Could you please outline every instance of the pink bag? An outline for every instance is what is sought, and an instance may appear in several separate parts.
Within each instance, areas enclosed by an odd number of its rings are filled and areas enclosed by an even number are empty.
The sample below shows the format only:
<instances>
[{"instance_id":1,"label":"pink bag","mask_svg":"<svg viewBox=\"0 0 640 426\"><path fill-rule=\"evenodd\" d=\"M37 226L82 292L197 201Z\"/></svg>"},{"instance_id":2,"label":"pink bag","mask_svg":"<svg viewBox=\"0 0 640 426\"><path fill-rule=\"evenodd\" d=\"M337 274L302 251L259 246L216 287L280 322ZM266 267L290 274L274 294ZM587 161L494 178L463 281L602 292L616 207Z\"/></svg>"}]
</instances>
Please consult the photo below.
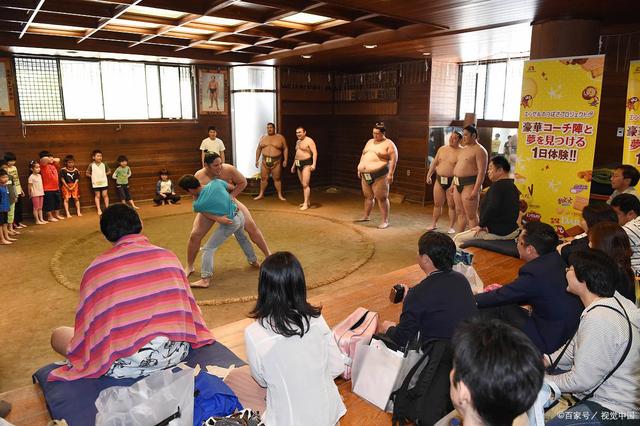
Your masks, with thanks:
<instances>
[{"instance_id":1,"label":"pink bag","mask_svg":"<svg viewBox=\"0 0 640 426\"><path fill-rule=\"evenodd\" d=\"M345 366L345 370L342 376L348 381L351 377L351 363L356 352L356 345L363 343L369 344L377 329L378 323L378 313L367 311L365 308L359 307L343 321L336 325L333 329L333 335L341 352L349 358L349 364Z\"/></svg>"}]
</instances>

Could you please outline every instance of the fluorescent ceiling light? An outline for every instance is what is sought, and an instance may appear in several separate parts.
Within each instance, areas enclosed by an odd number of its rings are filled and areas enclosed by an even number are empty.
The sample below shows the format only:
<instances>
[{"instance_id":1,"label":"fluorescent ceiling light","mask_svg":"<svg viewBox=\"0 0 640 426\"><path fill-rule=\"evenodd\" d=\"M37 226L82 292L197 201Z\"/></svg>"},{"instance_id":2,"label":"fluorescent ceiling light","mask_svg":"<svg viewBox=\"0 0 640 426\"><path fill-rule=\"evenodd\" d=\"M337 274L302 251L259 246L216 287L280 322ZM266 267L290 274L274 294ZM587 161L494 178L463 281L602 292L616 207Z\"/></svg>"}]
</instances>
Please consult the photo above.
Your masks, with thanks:
<instances>
[{"instance_id":1,"label":"fluorescent ceiling light","mask_svg":"<svg viewBox=\"0 0 640 426\"><path fill-rule=\"evenodd\" d=\"M156 23L152 23L125 19L112 19L109 23L110 25L114 25L130 27L141 28L145 28L156 29L161 27L161 25Z\"/></svg>"},{"instance_id":2,"label":"fluorescent ceiling light","mask_svg":"<svg viewBox=\"0 0 640 426\"><path fill-rule=\"evenodd\" d=\"M302 58L307 59L309 59L313 56L311 55L301 55Z\"/></svg>"},{"instance_id":3,"label":"fluorescent ceiling light","mask_svg":"<svg viewBox=\"0 0 640 426\"><path fill-rule=\"evenodd\" d=\"M193 22L198 22L206 24L224 26L236 26L245 23L246 21L224 18L209 16L203 16L197 19Z\"/></svg>"},{"instance_id":4,"label":"fluorescent ceiling light","mask_svg":"<svg viewBox=\"0 0 640 426\"><path fill-rule=\"evenodd\" d=\"M183 17L187 13L177 11L162 9L155 8L143 6L131 6L127 8L127 13L131 13L144 15L158 17L166 18L175 19Z\"/></svg>"},{"instance_id":5,"label":"fluorescent ceiling light","mask_svg":"<svg viewBox=\"0 0 640 426\"><path fill-rule=\"evenodd\" d=\"M73 31L86 31L87 29L88 28L82 27L62 25L47 24L39 23L32 23L29 28L36 28L52 30Z\"/></svg>"},{"instance_id":6,"label":"fluorescent ceiling light","mask_svg":"<svg viewBox=\"0 0 640 426\"><path fill-rule=\"evenodd\" d=\"M313 25L326 22L331 20L332 18L327 17L319 15L312 14L306 13L298 13L281 19L279 20L290 22L301 24Z\"/></svg>"},{"instance_id":7,"label":"fluorescent ceiling light","mask_svg":"<svg viewBox=\"0 0 640 426\"><path fill-rule=\"evenodd\" d=\"M366 44L362 46L366 47L364 48L371 49L375 48L378 46L375 44Z\"/></svg>"}]
</instances>

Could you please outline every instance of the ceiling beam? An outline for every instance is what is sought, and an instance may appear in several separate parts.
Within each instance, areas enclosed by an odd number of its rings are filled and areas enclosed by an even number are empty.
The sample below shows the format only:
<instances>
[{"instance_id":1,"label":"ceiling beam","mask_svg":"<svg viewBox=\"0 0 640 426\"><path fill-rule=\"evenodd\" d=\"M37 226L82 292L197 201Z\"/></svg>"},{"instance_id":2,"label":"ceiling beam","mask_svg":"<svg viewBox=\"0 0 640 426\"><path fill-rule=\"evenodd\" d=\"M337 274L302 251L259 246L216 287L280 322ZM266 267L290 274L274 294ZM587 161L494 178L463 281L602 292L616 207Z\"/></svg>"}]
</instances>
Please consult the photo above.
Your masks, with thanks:
<instances>
[{"instance_id":1,"label":"ceiling beam","mask_svg":"<svg viewBox=\"0 0 640 426\"><path fill-rule=\"evenodd\" d=\"M215 0L210 3L208 8L203 15L195 14L189 14L181 19L174 25L168 25L161 28L153 35L145 36L139 41L130 45L130 47L135 47L135 46L148 41L155 37L160 36L179 27L184 26L201 17L212 14L221 9L225 8L238 1L239 0Z\"/></svg>"},{"instance_id":2,"label":"ceiling beam","mask_svg":"<svg viewBox=\"0 0 640 426\"><path fill-rule=\"evenodd\" d=\"M33 21L41 8L45 0L40 0L39 2L31 14L28 20L25 24L18 38L20 39L22 38L29 27L29 26Z\"/></svg>"},{"instance_id":3,"label":"ceiling beam","mask_svg":"<svg viewBox=\"0 0 640 426\"><path fill-rule=\"evenodd\" d=\"M116 19L126 12L129 7L134 6L141 2L143 0L134 0L131 4L121 5L116 8L116 13L112 17L103 19L97 27L90 30L86 32L85 36L78 41L79 44L101 29L107 25L114 19Z\"/></svg>"}]
</instances>

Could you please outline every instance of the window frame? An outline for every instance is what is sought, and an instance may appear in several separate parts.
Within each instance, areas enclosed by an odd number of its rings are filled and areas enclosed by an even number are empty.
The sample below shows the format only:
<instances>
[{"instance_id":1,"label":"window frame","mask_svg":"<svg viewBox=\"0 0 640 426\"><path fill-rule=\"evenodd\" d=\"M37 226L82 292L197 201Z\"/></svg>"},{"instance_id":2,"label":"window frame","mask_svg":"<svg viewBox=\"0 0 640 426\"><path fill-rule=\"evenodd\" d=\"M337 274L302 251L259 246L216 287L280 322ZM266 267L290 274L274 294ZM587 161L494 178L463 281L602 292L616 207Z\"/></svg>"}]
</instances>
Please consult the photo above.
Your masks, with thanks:
<instances>
[{"instance_id":1,"label":"window frame","mask_svg":"<svg viewBox=\"0 0 640 426\"><path fill-rule=\"evenodd\" d=\"M505 108L505 102L507 83L507 79L509 68L509 62L514 61L526 61L531 58L528 56L520 56L516 57L481 61L474 61L458 63L458 85L457 92L456 115L456 120L463 120L465 116L461 116L460 108L462 97L462 89L463 83L462 81L464 66L481 66L485 67L484 84L484 101L482 117L475 116L477 120L491 121L492 122L511 121L509 120L504 120ZM489 77L489 64L504 63L505 65L504 85L502 99L502 116L499 118L486 117L488 97ZM473 111L466 111L462 114L471 112L477 115L478 86L478 73L476 72L475 86L473 98Z\"/></svg>"},{"instance_id":2,"label":"window frame","mask_svg":"<svg viewBox=\"0 0 640 426\"><path fill-rule=\"evenodd\" d=\"M170 123L198 123L197 98L195 77L196 69L194 64L186 63L169 62L137 61L107 58L95 58L73 57L58 55L40 55L16 54L11 57L13 66L16 71L15 80L18 81L16 60L21 58L28 59L56 60L58 79L58 90L60 94L60 98L63 120L27 120L23 118L21 109L22 101L16 83L16 99L18 107L20 120L26 125L59 125L82 124L116 124L120 123L135 124ZM64 94L60 61L94 62L99 64L103 62L117 62L141 64L145 65L145 84L148 84L146 77L146 66L157 66L159 92L161 97L162 90L160 76L160 67L164 66L178 68L179 93L182 93L182 80L180 76L180 68L189 68L189 77L193 118L159 118L137 119L102 119L88 118L70 119L66 117L66 111L64 103ZM103 109L104 115L104 82L102 78L102 67L99 67ZM160 97L160 114L163 115L162 98ZM149 101L147 91L147 106ZM181 106L183 101L180 95Z\"/></svg>"}]
</instances>

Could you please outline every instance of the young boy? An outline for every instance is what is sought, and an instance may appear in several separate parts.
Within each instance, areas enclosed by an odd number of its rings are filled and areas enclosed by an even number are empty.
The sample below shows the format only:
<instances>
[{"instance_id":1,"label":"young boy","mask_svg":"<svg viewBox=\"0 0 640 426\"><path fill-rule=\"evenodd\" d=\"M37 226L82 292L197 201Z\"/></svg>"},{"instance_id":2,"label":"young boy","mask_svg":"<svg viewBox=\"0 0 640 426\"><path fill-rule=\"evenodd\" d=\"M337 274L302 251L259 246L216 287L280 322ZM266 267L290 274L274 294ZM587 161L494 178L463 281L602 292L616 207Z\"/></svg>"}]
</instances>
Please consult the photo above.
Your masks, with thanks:
<instances>
[{"instance_id":1,"label":"young boy","mask_svg":"<svg viewBox=\"0 0 640 426\"><path fill-rule=\"evenodd\" d=\"M86 172L86 176L91 178L92 187L95 195L94 200L98 214L102 216L102 212L100 204L100 196L104 200L105 208L109 206L108 189L108 180L107 176L112 173L108 166L102 162L103 153L99 150L94 150L92 153L93 162L89 164Z\"/></svg>"},{"instance_id":2,"label":"young boy","mask_svg":"<svg viewBox=\"0 0 640 426\"><path fill-rule=\"evenodd\" d=\"M176 194L171 180L169 178L169 172L165 169L161 169L159 173L160 180L158 180L156 190L156 195L154 198L154 202L158 207L164 203L166 204L170 203L175 204L179 202L180 196Z\"/></svg>"},{"instance_id":3,"label":"young boy","mask_svg":"<svg viewBox=\"0 0 640 426\"><path fill-rule=\"evenodd\" d=\"M14 186L18 198L17 199L14 208L14 217L13 228L16 229L24 228L27 226L22 223L23 219L22 200L24 198L25 194L22 188L17 167L15 166L17 159L16 155L11 152L6 152L4 155L4 160L7 161L8 166L7 170L13 181Z\"/></svg>"},{"instance_id":4,"label":"young boy","mask_svg":"<svg viewBox=\"0 0 640 426\"><path fill-rule=\"evenodd\" d=\"M17 200L17 191L16 193L13 177L9 174L7 161L3 160L0 160L0 169L7 171L8 177L7 188L9 192L9 209L7 217L7 221L8 235L12 237L20 234L20 232L14 229L13 225L15 208L15 204Z\"/></svg>"},{"instance_id":5,"label":"young boy","mask_svg":"<svg viewBox=\"0 0 640 426\"><path fill-rule=\"evenodd\" d=\"M4 168L0 168L0 227L1 225L0 234L0 245L7 245L12 244L12 242L17 241L9 236L8 225L8 214L10 206L8 182L9 182L9 176L7 172Z\"/></svg>"},{"instance_id":6,"label":"young boy","mask_svg":"<svg viewBox=\"0 0 640 426\"><path fill-rule=\"evenodd\" d=\"M116 159L119 165L113 173L112 178L116 180L116 188L120 198L121 202L125 205L128 201L134 209L139 209L135 204L131 197L128 185L131 174L131 170L128 164L128 160L126 156L121 155Z\"/></svg>"},{"instance_id":7,"label":"young boy","mask_svg":"<svg viewBox=\"0 0 640 426\"><path fill-rule=\"evenodd\" d=\"M64 159L64 167L60 170L61 180L61 185L64 207L67 218L71 217L69 209L69 199L73 199L75 204L78 216L82 216L80 203L79 186L80 172L75 166L75 158L71 155L67 155Z\"/></svg>"},{"instance_id":8,"label":"young boy","mask_svg":"<svg viewBox=\"0 0 640 426\"><path fill-rule=\"evenodd\" d=\"M40 159L41 173L44 191L43 210L46 215L46 219L50 222L55 222L64 219L59 212L61 205L61 200L59 188L59 175L58 170L60 166L60 159L52 156L48 151L41 151L39 154Z\"/></svg>"}]
</instances>

